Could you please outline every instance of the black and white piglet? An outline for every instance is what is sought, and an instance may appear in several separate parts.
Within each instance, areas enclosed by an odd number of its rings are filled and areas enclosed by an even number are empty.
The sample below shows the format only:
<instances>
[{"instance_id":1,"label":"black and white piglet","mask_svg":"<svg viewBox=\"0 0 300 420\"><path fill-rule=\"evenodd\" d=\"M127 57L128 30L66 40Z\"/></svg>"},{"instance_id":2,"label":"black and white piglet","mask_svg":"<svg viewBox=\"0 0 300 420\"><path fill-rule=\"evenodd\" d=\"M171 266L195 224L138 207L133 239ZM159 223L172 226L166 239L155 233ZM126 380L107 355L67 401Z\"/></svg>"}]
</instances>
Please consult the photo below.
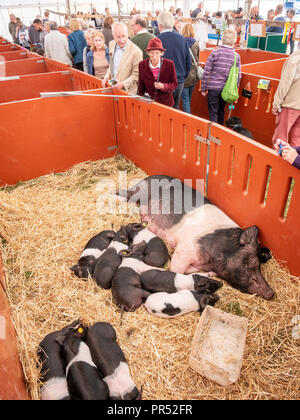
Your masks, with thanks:
<instances>
[{"instance_id":1,"label":"black and white piglet","mask_svg":"<svg viewBox=\"0 0 300 420\"><path fill-rule=\"evenodd\" d=\"M66 365L61 354L61 347L57 340L58 337L67 332L79 322L77 321L59 331L56 331L49 334L43 339L39 345L38 356L39 360L42 364L41 375L41 380L44 382L40 392L41 396L41 400L70 400L71 398L68 389L65 371L66 371Z\"/></svg>"},{"instance_id":2,"label":"black and white piglet","mask_svg":"<svg viewBox=\"0 0 300 420\"><path fill-rule=\"evenodd\" d=\"M89 240L86 245L79 259L77 264L71 267L70 270L73 271L76 276L80 278L88 278L88 274L93 275L94 268L96 260L99 258L110 244L116 233L112 230L104 230Z\"/></svg>"},{"instance_id":3,"label":"black and white piglet","mask_svg":"<svg viewBox=\"0 0 300 420\"><path fill-rule=\"evenodd\" d=\"M97 284L105 289L111 288L112 279L115 273L122 261L122 258L119 254L120 251L128 249L129 242L126 229L123 225L115 235L114 238L105 251L97 260L94 268L93 277L96 280Z\"/></svg>"},{"instance_id":4,"label":"black and white piglet","mask_svg":"<svg viewBox=\"0 0 300 420\"><path fill-rule=\"evenodd\" d=\"M147 229L147 222L141 223L131 223L126 226L126 230L130 241L135 245L143 241L147 242L144 254L144 262L152 266L159 267L163 267L169 259L169 255L168 250L163 240Z\"/></svg>"},{"instance_id":5,"label":"black and white piglet","mask_svg":"<svg viewBox=\"0 0 300 420\"><path fill-rule=\"evenodd\" d=\"M145 306L149 313L162 318L173 318L195 311L203 311L207 304L213 306L219 300L219 296L215 294L206 294L204 293L200 294L196 292L188 290L182 290L175 293L169 293L161 292L152 294L146 299Z\"/></svg>"},{"instance_id":6,"label":"black and white piglet","mask_svg":"<svg viewBox=\"0 0 300 420\"><path fill-rule=\"evenodd\" d=\"M223 283L219 281L197 274L190 274L188 275L176 273L169 271L163 271L155 269L151 269L141 274L140 279L142 288L153 293L161 292L174 293L183 290L188 290L195 291L199 293L213 293L217 290L222 287Z\"/></svg>"},{"instance_id":7,"label":"black and white piglet","mask_svg":"<svg viewBox=\"0 0 300 420\"><path fill-rule=\"evenodd\" d=\"M130 400L141 399L141 395L139 392L130 375L129 369L123 352L118 344L116 340L116 332L110 324L105 322L99 322L88 328L85 338L86 343L90 350L93 361L97 367L103 374L103 381L107 384L109 392L109 398L113 400Z\"/></svg>"},{"instance_id":8,"label":"black and white piglet","mask_svg":"<svg viewBox=\"0 0 300 420\"><path fill-rule=\"evenodd\" d=\"M127 311L135 311L146 299L151 294L142 288L139 274L152 268L152 267L143 262L144 253L146 246L146 242L144 241L139 244L133 245L127 250L120 251L120 255L123 259L112 280L112 295L116 303L123 309Z\"/></svg>"},{"instance_id":9,"label":"black and white piglet","mask_svg":"<svg viewBox=\"0 0 300 420\"><path fill-rule=\"evenodd\" d=\"M67 364L66 371L67 382L70 395L72 400L104 400L108 399L109 390L106 383L102 380L102 376L92 359L90 351L88 346L82 339L86 332L85 327L81 324L79 324L75 327L68 330L70 331L60 334L57 338L58 343L62 346L62 353Z\"/></svg>"}]
</instances>

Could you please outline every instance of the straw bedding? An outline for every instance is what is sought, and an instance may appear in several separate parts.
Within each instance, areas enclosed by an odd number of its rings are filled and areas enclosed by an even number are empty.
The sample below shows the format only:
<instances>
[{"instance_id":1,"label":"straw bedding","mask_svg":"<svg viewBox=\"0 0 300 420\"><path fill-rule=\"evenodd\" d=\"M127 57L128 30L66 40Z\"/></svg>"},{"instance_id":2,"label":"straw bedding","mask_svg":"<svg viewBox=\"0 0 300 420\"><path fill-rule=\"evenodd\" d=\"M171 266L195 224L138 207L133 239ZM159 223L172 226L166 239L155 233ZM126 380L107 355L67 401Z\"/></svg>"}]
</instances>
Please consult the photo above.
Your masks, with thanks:
<instances>
[{"instance_id":1,"label":"straw bedding","mask_svg":"<svg viewBox=\"0 0 300 420\"><path fill-rule=\"evenodd\" d=\"M300 340L292 337L292 318L299 313L299 279L292 276L273 258L262 269L269 284L276 292L276 298L270 302L257 297L241 293L226 285L218 292L221 298L216 307L237 315L246 316L249 320L246 348L240 377L237 383L225 388L202 377L187 366L193 337L200 313L193 313L173 319L161 319L150 315L142 306L135 312L124 314L122 326L120 326L120 309L113 304L110 290L103 290L91 279L85 281L74 276L68 268L76 262L86 242L94 235L104 229L110 229L113 222L115 231L123 224L139 220L139 214L99 215L96 208L97 198L105 199L105 193L97 191L96 183L103 178L118 179L118 170L127 170L129 179L146 176L143 172L124 158L118 155L113 158L101 161L83 163L62 174L51 174L22 184L15 188L0 189L0 249L5 264L8 295L13 313L13 320L17 331L20 356L29 390L33 399L38 399L40 383L36 352L39 343L45 335L64 326L78 318L89 324L99 321L109 321L117 331L118 341L126 356L132 376L139 389L143 385L145 399L298 399L300 395L299 387L300 371Z\"/></svg>"}]
</instances>

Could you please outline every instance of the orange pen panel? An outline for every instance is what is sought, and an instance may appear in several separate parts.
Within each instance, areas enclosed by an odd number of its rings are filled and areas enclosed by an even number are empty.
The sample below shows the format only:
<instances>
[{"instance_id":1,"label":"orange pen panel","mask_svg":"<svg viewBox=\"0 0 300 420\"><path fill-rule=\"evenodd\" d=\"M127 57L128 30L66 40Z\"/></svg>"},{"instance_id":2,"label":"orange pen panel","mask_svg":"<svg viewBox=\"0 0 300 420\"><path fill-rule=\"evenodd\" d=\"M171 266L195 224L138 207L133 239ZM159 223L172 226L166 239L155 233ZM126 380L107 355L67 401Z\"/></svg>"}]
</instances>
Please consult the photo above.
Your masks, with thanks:
<instances>
[{"instance_id":1,"label":"orange pen panel","mask_svg":"<svg viewBox=\"0 0 300 420\"><path fill-rule=\"evenodd\" d=\"M70 66L64 63L57 61L44 57L43 58L45 64L46 72L52 72L61 71L65 71L70 69Z\"/></svg>"},{"instance_id":2,"label":"orange pen panel","mask_svg":"<svg viewBox=\"0 0 300 420\"><path fill-rule=\"evenodd\" d=\"M98 78L80 71L72 68L70 70L73 87L73 90L78 91L90 90L95 89L101 89L102 87L102 81Z\"/></svg>"},{"instance_id":3,"label":"orange pen panel","mask_svg":"<svg viewBox=\"0 0 300 420\"><path fill-rule=\"evenodd\" d=\"M60 172L68 169L75 164L83 161L103 159L111 156L115 153L116 137L113 123L113 106L111 98L103 98L79 96L75 97L45 98L16 102L0 105L0 121L5 123L0 125L0 185L11 184L35 178L51 172Z\"/></svg>"},{"instance_id":4,"label":"orange pen panel","mask_svg":"<svg viewBox=\"0 0 300 420\"><path fill-rule=\"evenodd\" d=\"M3 52L0 53L0 61L4 61L19 60L23 60L29 57L27 51L21 50L21 51Z\"/></svg>"},{"instance_id":5,"label":"orange pen panel","mask_svg":"<svg viewBox=\"0 0 300 420\"><path fill-rule=\"evenodd\" d=\"M20 363L15 330L12 322L10 306L5 291L5 282L3 266L0 253L0 313L1 317L0 322L0 375L1 379L0 384L0 400L29 400L30 398L25 386L24 378L22 368Z\"/></svg>"},{"instance_id":6,"label":"orange pen panel","mask_svg":"<svg viewBox=\"0 0 300 420\"><path fill-rule=\"evenodd\" d=\"M165 174L183 179L204 179L207 159L206 145L196 139L195 134L206 139L208 134L208 122L192 116L187 117L186 114L157 103L147 103L130 99L120 99L115 104L115 111L117 126L117 135L119 152L123 154L149 174Z\"/></svg>"},{"instance_id":7,"label":"orange pen panel","mask_svg":"<svg viewBox=\"0 0 300 420\"><path fill-rule=\"evenodd\" d=\"M15 44L0 44L0 55L3 52L11 52L15 51L24 50L21 47Z\"/></svg>"},{"instance_id":8,"label":"orange pen panel","mask_svg":"<svg viewBox=\"0 0 300 420\"><path fill-rule=\"evenodd\" d=\"M268 79L269 78L280 79L281 77L282 68L285 63L287 58L282 58L280 59L274 60L257 63L254 63L246 65L242 65L242 72L257 75L263 78L264 77Z\"/></svg>"},{"instance_id":9,"label":"orange pen panel","mask_svg":"<svg viewBox=\"0 0 300 420\"><path fill-rule=\"evenodd\" d=\"M11 61L7 61L5 64L5 76L7 77L14 76L31 74L44 73L46 72L45 64L43 58L35 58L33 59L28 59Z\"/></svg>"},{"instance_id":10,"label":"orange pen panel","mask_svg":"<svg viewBox=\"0 0 300 420\"><path fill-rule=\"evenodd\" d=\"M73 90L71 79L69 72L63 75L61 71L57 73L46 73L42 74L18 76L18 79L0 81L0 103L15 101L40 97L40 92L65 91Z\"/></svg>"},{"instance_id":11,"label":"orange pen panel","mask_svg":"<svg viewBox=\"0 0 300 420\"><path fill-rule=\"evenodd\" d=\"M261 240L263 244L269 247L276 258L287 262L289 268L292 274L300 276L300 244L300 172L282 159L271 150L248 139L238 135L227 129L216 124L212 124L211 135L221 141L221 145L211 143L210 156L210 165L208 183L208 198L242 227L247 227L255 224L259 227ZM292 179L294 184L291 198L288 200ZM287 200L290 205L287 211Z\"/></svg>"},{"instance_id":12,"label":"orange pen panel","mask_svg":"<svg viewBox=\"0 0 300 420\"><path fill-rule=\"evenodd\" d=\"M256 75L243 73L242 74L239 90L240 96L233 109L230 115L238 117L241 119L243 127L249 129L253 135L256 141L267 146L272 147L272 139L275 127L275 116L271 113L272 107L273 99L280 80L268 78L270 81L269 89L267 90L257 89L258 82L261 77ZM201 84L197 84L193 92L191 107L192 113L206 119L209 119L207 103L207 97L202 96L200 88ZM252 92L251 100L241 95L244 88ZM225 109L225 122L229 115L228 104Z\"/></svg>"}]
</instances>

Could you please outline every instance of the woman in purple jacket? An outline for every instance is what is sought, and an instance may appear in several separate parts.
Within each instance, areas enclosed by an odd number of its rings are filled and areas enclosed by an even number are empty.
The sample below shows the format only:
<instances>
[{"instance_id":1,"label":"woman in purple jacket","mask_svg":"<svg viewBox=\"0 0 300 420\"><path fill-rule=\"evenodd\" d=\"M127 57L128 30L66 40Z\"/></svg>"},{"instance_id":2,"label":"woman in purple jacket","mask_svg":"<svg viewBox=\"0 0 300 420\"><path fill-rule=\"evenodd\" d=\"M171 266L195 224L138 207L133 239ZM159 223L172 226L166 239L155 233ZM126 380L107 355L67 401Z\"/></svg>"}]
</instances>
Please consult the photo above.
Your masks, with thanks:
<instances>
[{"instance_id":1,"label":"woman in purple jacket","mask_svg":"<svg viewBox=\"0 0 300 420\"><path fill-rule=\"evenodd\" d=\"M234 63L234 53L236 54L236 65L239 69L238 85L241 77L241 62L239 54L234 51L234 45L237 38L236 31L232 29L227 29L223 32L222 39L222 46L214 50L209 56L206 63L201 84L202 95L207 97L209 117L210 120L217 123L222 124L224 123L224 115L226 103L222 98L221 94L227 80L231 68Z\"/></svg>"}]
</instances>

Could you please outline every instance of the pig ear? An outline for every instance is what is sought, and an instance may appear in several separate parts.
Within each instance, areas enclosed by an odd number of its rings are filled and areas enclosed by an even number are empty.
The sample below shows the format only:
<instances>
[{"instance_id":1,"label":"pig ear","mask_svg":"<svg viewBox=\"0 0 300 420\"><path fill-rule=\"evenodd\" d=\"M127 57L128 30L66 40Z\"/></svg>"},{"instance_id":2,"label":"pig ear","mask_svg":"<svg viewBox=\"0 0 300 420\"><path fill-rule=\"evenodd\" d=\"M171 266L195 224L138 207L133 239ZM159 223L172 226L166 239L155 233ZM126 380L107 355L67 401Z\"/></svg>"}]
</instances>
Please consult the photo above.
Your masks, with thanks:
<instances>
[{"instance_id":1,"label":"pig ear","mask_svg":"<svg viewBox=\"0 0 300 420\"><path fill-rule=\"evenodd\" d=\"M134 399L137 400L142 400L143 388L143 386L141 386L141 388L136 398Z\"/></svg>"},{"instance_id":2,"label":"pig ear","mask_svg":"<svg viewBox=\"0 0 300 420\"><path fill-rule=\"evenodd\" d=\"M66 336L66 334L61 334L56 337L56 342L57 342L62 346L65 340Z\"/></svg>"},{"instance_id":3,"label":"pig ear","mask_svg":"<svg viewBox=\"0 0 300 420\"><path fill-rule=\"evenodd\" d=\"M142 250L144 251L146 247L146 243L147 242L143 241L139 243L131 246L132 252L136 252L138 250Z\"/></svg>"},{"instance_id":4,"label":"pig ear","mask_svg":"<svg viewBox=\"0 0 300 420\"><path fill-rule=\"evenodd\" d=\"M109 231L106 235L107 238L110 239L114 239L115 233L114 231Z\"/></svg>"},{"instance_id":5,"label":"pig ear","mask_svg":"<svg viewBox=\"0 0 300 420\"><path fill-rule=\"evenodd\" d=\"M142 223L134 223L133 226L133 230L135 231L139 231L143 229L144 229L145 225L144 227Z\"/></svg>"},{"instance_id":6,"label":"pig ear","mask_svg":"<svg viewBox=\"0 0 300 420\"><path fill-rule=\"evenodd\" d=\"M243 245L248 245L252 244L252 245L257 243L258 232L258 228L256 226L252 226L247 229L243 231L240 237L239 241L240 245L245 246Z\"/></svg>"},{"instance_id":7,"label":"pig ear","mask_svg":"<svg viewBox=\"0 0 300 420\"><path fill-rule=\"evenodd\" d=\"M75 265L69 268L71 271L76 272L78 269L78 265L79 264Z\"/></svg>"}]
</instances>

